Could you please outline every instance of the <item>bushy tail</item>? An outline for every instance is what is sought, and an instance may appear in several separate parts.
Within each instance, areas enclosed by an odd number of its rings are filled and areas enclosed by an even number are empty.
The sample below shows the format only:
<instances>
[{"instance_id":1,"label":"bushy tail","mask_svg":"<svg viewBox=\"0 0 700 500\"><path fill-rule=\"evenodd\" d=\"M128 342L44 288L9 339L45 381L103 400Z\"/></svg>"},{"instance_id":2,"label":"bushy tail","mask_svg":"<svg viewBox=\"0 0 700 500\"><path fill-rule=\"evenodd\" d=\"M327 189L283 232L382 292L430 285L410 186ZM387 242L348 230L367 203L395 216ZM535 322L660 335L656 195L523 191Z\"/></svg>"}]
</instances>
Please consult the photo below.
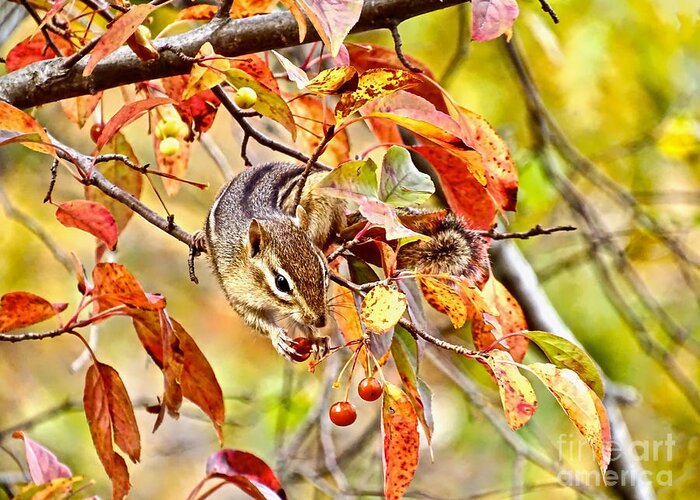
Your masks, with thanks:
<instances>
[{"instance_id":1,"label":"bushy tail","mask_svg":"<svg viewBox=\"0 0 700 500\"><path fill-rule=\"evenodd\" d=\"M444 217L426 227L422 228L420 232L431 237L429 241L417 241L406 245L399 250L397 266L400 269L412 269L421 274L447 274L458 277L465 277L471 285L482 288L490 274L490 264L487 251L488 246L485 240L472 230L467 229L463 221L451 212Z\"/></svg>"}]
</instances>

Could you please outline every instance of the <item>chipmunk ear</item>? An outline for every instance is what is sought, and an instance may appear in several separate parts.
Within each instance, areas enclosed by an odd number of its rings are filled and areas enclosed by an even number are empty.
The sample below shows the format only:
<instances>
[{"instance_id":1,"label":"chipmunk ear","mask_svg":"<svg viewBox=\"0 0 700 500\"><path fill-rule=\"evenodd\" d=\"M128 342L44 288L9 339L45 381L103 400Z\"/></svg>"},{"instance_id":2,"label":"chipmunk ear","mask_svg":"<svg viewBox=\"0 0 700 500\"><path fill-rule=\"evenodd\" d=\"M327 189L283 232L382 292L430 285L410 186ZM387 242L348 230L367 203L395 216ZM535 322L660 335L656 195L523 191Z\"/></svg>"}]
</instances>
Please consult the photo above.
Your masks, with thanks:
<instances>
[{"instance_id":1,"label":"chipmunk ear","mask_svg":"<svg viewBox=\"0 0 700 500\"><path fill-rule=\"evenodd\" d=\"M308 214L304 208L300 205L298 205L296 211L296 216L294 220L295 225L297 225L300 229L304 231L308 229L309 222L309 218Z\"/></svg>"},{"instance_id":2,"label":"chipmunk ear","mask_svg":"<svg viewBox=\"0 0 700 500\"><path fill-rule=\"evenodd\" d=\"M256 219L252 219L250 223L248 231L249 245L249 257L256 257L265 246L267 236L261 224Z\"/></svg>"}]
</instances>

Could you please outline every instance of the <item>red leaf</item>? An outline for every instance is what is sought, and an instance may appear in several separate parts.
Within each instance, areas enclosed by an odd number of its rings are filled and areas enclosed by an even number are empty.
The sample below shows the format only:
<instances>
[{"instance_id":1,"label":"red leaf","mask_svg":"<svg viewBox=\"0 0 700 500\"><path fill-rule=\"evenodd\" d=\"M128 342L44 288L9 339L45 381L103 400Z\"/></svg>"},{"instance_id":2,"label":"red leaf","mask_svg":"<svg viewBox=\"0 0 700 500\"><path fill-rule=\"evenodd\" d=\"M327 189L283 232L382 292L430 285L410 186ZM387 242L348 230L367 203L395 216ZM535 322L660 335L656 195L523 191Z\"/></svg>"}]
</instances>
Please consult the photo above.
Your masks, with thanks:
<instances>
[{"instance_id":1,"label":"red leaf","mask_svg":"<svg viewBox=\"0 0 700 500\"><path fill-rule=\"evenodd\" d=\"M58 460L53 452L27 437L22 431L17 431L13 433L13 437L24 441L25 454L32 482L38 485L46 483L59 478L69 478L73 475L69 468Z\"/></svg>"},{"instance_id":2,"label":"red leaf","mask_svg":"<svg viewBox=\"0 0 700 500\"><path fill-rule=\"evenodd\" d=\"M384 392L382 414L382 430L384 445L383 459L384 465L384 491L386 499L392 500L402 498L412 480L418 465L419 441L419 436L417 428L418 420L415 410L407 395L397 387L387 381L384 386Z\"/></svg>"},{"instance_id":3,"label":"red leaf","mask_svg":"<svg viewBox=\"0 0 700 500\"><path fill-rule=\"evenodd\" d=\"M41 32L37 32L31 36L21 41L8 52L5 63L6 68L8 72L15 71L32 63L57 57L57 54L47 45L46 40ZM61 52L63 56L71 55L74 51L73 47L68 41L56 34L47 31L51 39Z\"/></svg>"},{"instance_id":4,"label":"red leaf","mask_svg":"<svg viewBox=\"0 0 700 500\"><path fill-rule=\"evenodd\" d=\"M87 370L83 402L86 416L95 448L105 470L112 481L113 499L123 499L129 491L129 474L124 459L114 451L112 440L135 462L140 458L140 437L132 407L126 390L117 372L110 366L97 362Z\"/></svg>"},{"instance_id":5,"label":"red leaf","mask_svg":"<svg viewBox=\"0 0 700 500\"><path fill-rule=\"evenodd\" d=\"M0 332L7 332L38 323L54 316L66 308L67 304L63 303L57 304L52 304L39 296L26 292L11 292L4 295L0 298Z\"/></svg>"},{"instance_id":6,"label":"red leaf","mask_svg":"<svg viewBox=\"0 0 700 500\"><path fill-rule=\"evenodd\" d=\"M157 310L165 307L165 299L158 295L146 294L141 286L132 274L123 265L114 263L99 263L94 268L92 274L94 286L93 296L97 298L100 311L124 304L144 310Z\"/></svg>"},{"instance_id":7,"label":"red leaf","mask_svg":"<svg viewBox=\"0 0 700 500\"><path fill-rule=\"evenodd\" d=\"M137 119L147 111L153 108L164 104L173 103L173 100L169 98L151 98L127 104L120 109L105 125L96 143L96 150L101 150L104 145L119 131L124 127Z\"/></svg>"},{"instance_id":8,"label":"red leaf","mask_svg":"<svg viewBox=\"0 0 700 500\"><path fill-rule=\"evenodd\" d=\"M186 87L189 80L189 75L179 75L172 77L163 79L162 82L165 93L176 102L175 107L183 121L195 131L202 133L206 132L212 125L220 102L210 89L199 93L185 100L181 100L182 93Z\"/></svg>"},{"instance_id":9,"label":"red leaf","mask_svg":"<svg viewBox=\"0 0 700 500\"><path fill-rule=\"evenodd\" d=\"M428 161L440 178L440 183L451 210L466 220L468 227L475 229L490 229L495 221L497 211L496 204L486 188L479 183L470 172L467 153L459 157L454 155L446 148L428 145L415 147L413 149ZM472 157L474 161L480 162L481 160L478 153L472 151Z\"/></svg>"},{"instance_id":10,"label":"red leaf","mask_svg":"<svg viewBox=\"0 0 700 500\"><path fill-rule=\"evenodd\" d=\"M133 7L111 24L107 31L103 34L91 52L90 57L83 71L83 76L86 77L90 75L96 66L104 57L113 52L123 45L142 23L150 13L159 7L159 5L145 4L141 4Z\"/></svg>"},{"instance_id":11,"label":"red leaf","mask_svg":"<svg viewBox=\"0 0 700 500\"><path fill-rule=\"evenodd\" d=\"M172 329L169 335L174 335L177 340L178 349L182 354L181 358L182 368L179 378L179 383L182 390L182 395L200 408L212 421L220 441L223 441L222 434L222 427L224 420L224 407L222 390L210 365L192 338L176 320L169 318ZM159 316L152 312L143 312L132 317L134 326L140 340L146 350L155 363L160 367L167 378L172 372L166 373L163 347L165 337Z\"/></svg>"},{"instance_id":12,"label":"red leaf","mask_svg":"<svg viewBox=\"0 0 700 500\"><path fill-rule=\"evenodd\" d=\"M89 233L101 240L112 250L116 248L118 233L116 221L108 209L99 203L86 200L74 200L67 202L61 203L56 212L56 217L59 222L67 227L74 227L80 229Z\"/></svg>"},{"instance_id":13,"label":"red leaf","mask_svg":"<svg viewBox=\"0 0 700 500\"><path fill-rule=\"evenodd\" d=\"M207 474L219 474L228 477L242 476L252 481L252 482L261 484L269 488L281 498L286 498L286 495L277 477L270 467L262 460L256 456L250 453L238 450L228 449L223 449L211 455L208 459L206 469Z\"/></svg>"},{"instance_id":14,"label":"red leaf","mask_svg":"<svg viewBox=\"0 0 700 500\"><path fill-rule=\"evenodd\" d=\"M519 14L519 8L516 0L473 0L472 5L472 40L479 41L488 41L496 38L505 33L509 39L511 34L512 26Z\"/></svg>"}]
</instances>

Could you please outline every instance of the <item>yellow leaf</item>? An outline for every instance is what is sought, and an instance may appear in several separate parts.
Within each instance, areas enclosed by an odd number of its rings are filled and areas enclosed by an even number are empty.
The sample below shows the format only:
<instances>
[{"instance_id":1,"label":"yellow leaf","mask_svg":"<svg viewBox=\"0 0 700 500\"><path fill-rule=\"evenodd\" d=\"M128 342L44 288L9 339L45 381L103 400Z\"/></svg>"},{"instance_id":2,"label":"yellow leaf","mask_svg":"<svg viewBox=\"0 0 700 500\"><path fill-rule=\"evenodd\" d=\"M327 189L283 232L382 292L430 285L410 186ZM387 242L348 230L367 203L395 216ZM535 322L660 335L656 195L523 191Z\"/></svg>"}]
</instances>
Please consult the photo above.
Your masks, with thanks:
<instances>
[{"instance_id":1,"label":"yellow leaf","mask_svg":"<svg viewBox=\"0 0 700 500\"><path fill-rule=\"evenodd\" d=\"M527 366L545 385L556 398L563 409L593 450L595 459L604 475L610 461L611 449L611 436L608 418L602 403L593 390L588 387L574 371L567 369L561 369L551 364L535 363Z\"/></svg>"},{"instance_id":2,"label":"yellow leaf","mask_svg":"<svg viewBox=\"0 0 700 500\"><path fill-rule=\"evenodd\" d=\"M384 285L380 285L375 287L367 294L362 303L361 308L361 317L363 322L368 330L377 333L382 334L387 332L393 328L403 315L406 309L406 297L402 292Z\"/></svg>"},{"instance_id":3,"label":"yellow leaf","mask_svg":"<svg viewBox=\"0 0 700 500\"><path fill-rule=\"evenodd\" d=\"M460 328L467 321L467 308L459 293L458 293L451 287L438 278L426 276L419 276L417 279L424 297L429 304L437 310L447 315L455 328Z\"/></svg>"},{"instance_id":4,"label":"yellow leaf","mask_svg":"<svg viewBox=\"0 0 700 500\"><path fill-rule=\"evenodd\" d=\"M357 72L353 67L347 66L343 66L325 70L321 72L306 85L306 89L311 92L316 94L331 95L336 93L354 79L357 80Z\"/></svg>"},{"instance_id":5,"label":"yellow leaf","mask_svg":"<svg viewBox=\"0 0 700 500\"><path fill-rule=\"evenodd\" d=\"M492 350L486 361L491 370L499 388L499 392L508 425L514 430L519 429L527 423L536 410L537 404L536 396L531 384L520 372L518 367L514 365L512 357L506 351Z\"/></svg>"},{"instance_id":6,"label":"yellow leaf","mask_svg":"<svg viewBox=\"0 0 700 500\"><path fill-rule=\"evenodd\" d=\"M182 95L182 100L188 99L200 92L210 89L224 81L226 78L226 73L230 68L230 64L227 59L218 57L210 43L206 42L200 49L197 55L197 59L210 58L214 57L214 59L196 63L192 67L188 83Z\"/></svg>"},{"instance_id":7,"label":"yellow leaf","mask_svg":"<svg viewBox=\"0 0 700 500\"><path fill-rule=\"evenodd\" d=\"M369 102L397 91L403 89L413 86L421 82L408 70L376 68L368 70L359 77L357 88L352 92L344 93L341 97L335 109L336 120L340 121Z\"/></svg>"}]
</instances>

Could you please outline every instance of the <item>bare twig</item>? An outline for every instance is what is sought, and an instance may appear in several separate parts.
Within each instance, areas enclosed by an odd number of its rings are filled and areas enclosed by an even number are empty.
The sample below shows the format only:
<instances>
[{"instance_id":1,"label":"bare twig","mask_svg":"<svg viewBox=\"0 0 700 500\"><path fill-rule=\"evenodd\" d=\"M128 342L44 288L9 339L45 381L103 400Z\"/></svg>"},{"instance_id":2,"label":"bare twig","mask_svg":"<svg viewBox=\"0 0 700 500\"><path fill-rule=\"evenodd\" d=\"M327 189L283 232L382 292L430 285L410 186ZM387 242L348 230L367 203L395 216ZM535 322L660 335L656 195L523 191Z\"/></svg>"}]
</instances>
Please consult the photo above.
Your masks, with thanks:
<instances>
[{"instance_id":1,"label":"bare twig","mask_svg":"<svg viewBox=\"0 0 700 500\"><path fill-rule=\"evenodd\" d=\"M229 180L233 177L234 173L230 163L214 138L208 134L200 134L199 141L207 153L214 162L218 168L225 180Z\"/></svg>"},{"instance_id":2,"label":"bare twig","mask_svg":"<svg viewBox=\"0 0 700 500\"><path fill-rule=\"evenodd\" d=\"M308 160L306 164L299 183L295 197L294 204L293 206L296 207L300 205L301 200L304 188L307 180L312 168L320 157L326 146L333 138L335 131L335 125L330 125L326 131L323 138L319 143L312 155Z\"/></svg>"},{"instance_id":3,"label":"bare twig","mask_svg":"<svg viewBox=\"0 0 700 500\"><path fill-rule=\"evenodd\" d=\"M559 23L559 20L560 21L558 16L554 10L549 4L547 0L539 0L542 10L548 14L549 14L554 23Z\"/></svg>"},{"instance_id":4,"label":"bare twig","mask_svg":"<svg viewBox=\"0 0 700 500\"><path fill-rule=\"evenodd\" d=\"M520 232L500 233L494 229L488 230L473 230L473 232L485 237L495 240L516 239L528 239L535 236L546 235L557 232L568 231L574 231L578 228L569 225L565 226L559 226L548 228L544 228L540 225L538 225L528 231Z\"/></svg>"},{"instance_id":5,"label":"bare twig","mask_svg":"<svg viewBox=\"0 0 700 500\"><path fill-rule=\"evenodd\" d=\"M394 23L389 27L393 40L394 44L394 48L397 56L400 61L406 68L415 73L422 73L423 70L412 64L407 58L404 53L402 49L402 41L398 26L398 23Z\"/></svg>"},{"instance_id":6,"label":"bare twig","mask_svg":"<svg viewBox=\"0 0 700 500\"><path fill-rule=\"evenodd\" d=\"M51 37L45 25L42 25L42 20L41 18L29 3L27 0L20 0L21 5L22 5L36 23L41 27L41 31L46 43L57 56L62 57L63 55L61 51L54 42Z\"/></svg>"},{"instance_id":7,"label":"bare twig","mask_svg":"<svg viewBox=\"0 0 700 500\"><path fill-rule=\"evenodd\" d=\"M230 12L233 4L233 0L221 0L221 4L216 14L216 18L227 19L230 17Z\"/></svg>"}]
</instances>

